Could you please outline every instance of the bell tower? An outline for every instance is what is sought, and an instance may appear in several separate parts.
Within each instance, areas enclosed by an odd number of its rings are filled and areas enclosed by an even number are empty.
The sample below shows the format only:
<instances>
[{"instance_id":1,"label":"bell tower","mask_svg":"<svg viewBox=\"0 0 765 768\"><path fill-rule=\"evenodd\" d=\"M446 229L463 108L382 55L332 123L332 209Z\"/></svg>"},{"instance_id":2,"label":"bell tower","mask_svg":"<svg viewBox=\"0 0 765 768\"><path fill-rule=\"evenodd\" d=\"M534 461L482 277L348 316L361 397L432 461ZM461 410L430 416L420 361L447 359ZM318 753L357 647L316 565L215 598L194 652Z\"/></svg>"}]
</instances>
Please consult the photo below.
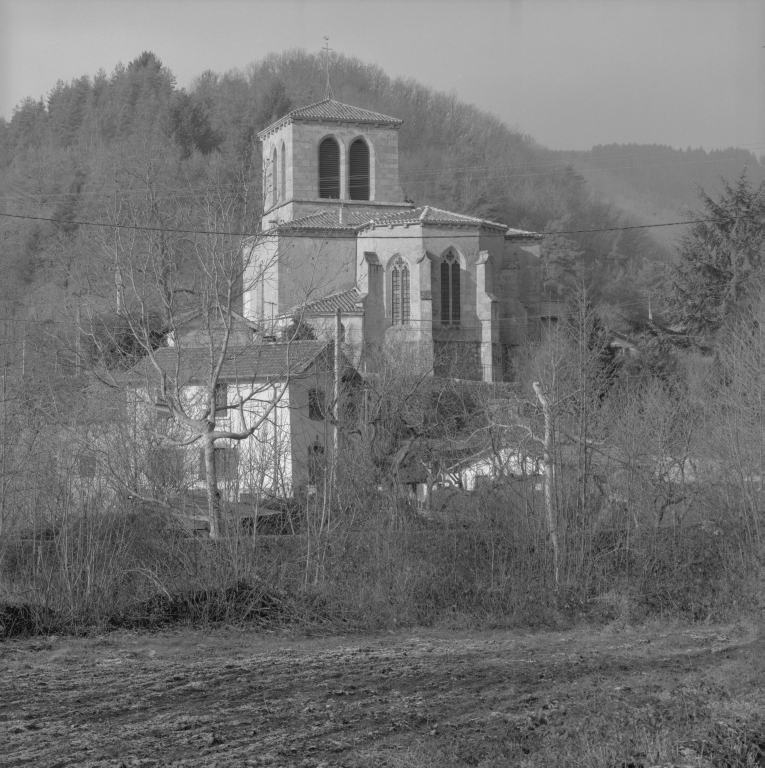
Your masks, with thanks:
<instances>
[{"instance_id":1,"label":"bell tower","mask_svg":"<svg viewBox=\"0 0 765 768\"><path fill-rule=\"evenodd\" d=\"M398 133L402 120L326 99L315 104L294 110L257 134L262 143L264 222L277 223L287 222L317 212L343 208L360 213L369 213L373 216L410 209L413 205L405 200L398 180Z\"/></svg>"}]
</instances>

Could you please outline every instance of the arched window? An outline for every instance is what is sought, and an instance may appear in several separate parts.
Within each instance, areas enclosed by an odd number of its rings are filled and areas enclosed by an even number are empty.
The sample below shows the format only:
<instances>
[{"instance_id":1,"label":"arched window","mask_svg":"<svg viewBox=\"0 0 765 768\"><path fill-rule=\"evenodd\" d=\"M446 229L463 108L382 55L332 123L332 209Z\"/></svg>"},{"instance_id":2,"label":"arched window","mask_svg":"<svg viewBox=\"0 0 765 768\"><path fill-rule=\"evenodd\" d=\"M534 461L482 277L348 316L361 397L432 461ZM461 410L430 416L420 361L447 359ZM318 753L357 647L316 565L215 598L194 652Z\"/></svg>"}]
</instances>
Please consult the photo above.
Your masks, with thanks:
<instances>
[{"instance_id":1,"label":"arched window","mask_svg":"<svg viewBox=\"0 0 765 768\"><path fill-rule=\"evenodd\" d=\"M395 259L391 268L391 293L392 325L405 325L410 323L410 277L409 268L406 262L400 256Z\"/></svg>"},{"instance_id":2,"label":"arched window","mask_svg":"<svg viewBox=\"0 0 765 768\"><path fill-rule=\"evenodd\" d=\"M286 200L286 154L284 141L282 142L281 149L280 182L280 186L279 197L282 201Z\"/></svg>"},{"instance_id":3,"label":"arched window","mask_svg":"<svg viewBox=\"0 0 765 768\"><path fill-rule=\"evenodd\" d=\"M454 252L449 252L444 258L441 264L440 274L441 280L441 321L443 325L451 325L458 326L460 322L460 267L459 260Z\"/></svg>"},{"instance_id":4,"label":"arched window","mask_svg":"<svg viewBox=\"0 0 765 768\"><path fill-rule=\"evenodd\" d=\"M370 156L369 147L363 139L356 139L351 145L349 155L349 185L350 199L355 200L370 200Z\"/></svg>"},{"instance_id":5,"label":"arched window","mask_svg":"<svg viewBox=\"0 0 765 768\"><path fill-rule=\"evenodd\" d=\"M338 143L334 138L328 137L321 142L319 149L319 198L340 199L340 151Z\"/></svg>"},{"instance_id":6,"label":"arched window","mask_svg":"<svg viewBox=\"0 0 765 768\"><path fill-rule=\"evenodd\" d=\"M272 154L271 167L271 195L272 205L275 205L278 201L279 182L278 175L278 159L277 150L275 147Z\"/></svg>"}]
</instances>

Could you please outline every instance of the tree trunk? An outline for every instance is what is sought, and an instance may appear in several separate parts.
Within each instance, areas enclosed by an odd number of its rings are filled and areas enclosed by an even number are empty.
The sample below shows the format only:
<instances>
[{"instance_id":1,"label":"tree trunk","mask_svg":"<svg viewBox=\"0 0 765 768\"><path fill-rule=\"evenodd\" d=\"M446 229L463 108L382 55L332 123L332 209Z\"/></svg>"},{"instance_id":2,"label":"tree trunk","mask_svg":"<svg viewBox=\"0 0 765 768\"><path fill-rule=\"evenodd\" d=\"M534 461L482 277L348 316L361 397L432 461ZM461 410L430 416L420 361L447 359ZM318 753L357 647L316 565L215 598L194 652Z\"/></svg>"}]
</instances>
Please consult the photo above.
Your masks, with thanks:
<instances>
[{"instance_id":1,"label":"tree trunk","mask_svg":"<svg viewBox=\"0 0 765 768\"><path fill-rule=\"evenodd\" d=\"M533 382L533 388L543 410L545 426L544 437L544 461L545 467L544 472L545 480L544 485L546 514L549 533L553 550L554 578L556 590L559 585L559 548L557 518L553 497L554 491L554 472L553 461L554 457L553 444L553 422L550 404L543 392L539 382Z\"/></svg>"},{"instance_id":2,"label":"tree trunk","mask_svg":"<svg viewBox=\"0 0 765 768\"><path fill-rule=\"evenodd\" d=\"M215 463L214 445L214 441L211 436L211 430L203 436L203 446L205 467L207 496L208 502L208 514L210 529L210 538L217 538L220 534L219 526L220 514L220 496L218 488L217 475Z\"/></svg>"}]
</instances>

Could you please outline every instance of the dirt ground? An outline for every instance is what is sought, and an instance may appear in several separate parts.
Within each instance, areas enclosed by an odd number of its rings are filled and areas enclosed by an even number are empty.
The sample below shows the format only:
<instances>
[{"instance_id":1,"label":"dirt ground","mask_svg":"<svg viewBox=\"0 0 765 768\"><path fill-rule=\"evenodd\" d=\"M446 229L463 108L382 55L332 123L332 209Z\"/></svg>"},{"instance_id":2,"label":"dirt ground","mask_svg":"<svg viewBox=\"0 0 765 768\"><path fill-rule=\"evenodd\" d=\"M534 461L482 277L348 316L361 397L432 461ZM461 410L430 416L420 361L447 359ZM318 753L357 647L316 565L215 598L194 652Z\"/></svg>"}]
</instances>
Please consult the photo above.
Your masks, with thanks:
<instances>
[{"instance_id":1,"label":"dirt ground","mask_svg":"<svg viewBox=\"0 0 765 768\"><path fill-rule=\"evenodd\" d=\"M40 638L0 643L0 764L4 766L205 766L519 766L584 765L635 768L651 766L765 765L765 697L762 674L762 645L752 645L753 627L741 624L721 627L656 625L642 628L583 629L561 632L422 630L364 637L300 638L230 628L139 633L120 632L90 639Z\"/></svg>"}]
</instances>

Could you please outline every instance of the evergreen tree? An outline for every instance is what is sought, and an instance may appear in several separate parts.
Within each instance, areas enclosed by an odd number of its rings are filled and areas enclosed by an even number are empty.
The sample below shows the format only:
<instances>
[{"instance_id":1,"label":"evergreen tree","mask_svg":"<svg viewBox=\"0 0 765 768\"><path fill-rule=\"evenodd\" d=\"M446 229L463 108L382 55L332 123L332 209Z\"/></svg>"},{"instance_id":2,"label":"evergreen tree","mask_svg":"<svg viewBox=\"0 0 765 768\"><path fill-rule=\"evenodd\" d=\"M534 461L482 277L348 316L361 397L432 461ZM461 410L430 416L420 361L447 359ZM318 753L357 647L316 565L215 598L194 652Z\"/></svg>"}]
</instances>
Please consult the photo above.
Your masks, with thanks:
<instances>
[{"instance_id":1,"label":"evergreen tree","mask_svg":"<svg viewBox=\"0 0 765 768\"><path fill-rule=\"evenodd\" d=\"M668 268L670 282L668 300L671 319L692 334L709 337L714 335L727 323L736 317L752 297L752 287L758 284L757 277L762 275L765 251L765 182L754 190L743 172L734 186L723 181L724 191L719 200L715 200L702 191L700 195L703 207L696 217L708 220L691 225L677 247L677 262Z\"/></svg>"}]
</instances>

